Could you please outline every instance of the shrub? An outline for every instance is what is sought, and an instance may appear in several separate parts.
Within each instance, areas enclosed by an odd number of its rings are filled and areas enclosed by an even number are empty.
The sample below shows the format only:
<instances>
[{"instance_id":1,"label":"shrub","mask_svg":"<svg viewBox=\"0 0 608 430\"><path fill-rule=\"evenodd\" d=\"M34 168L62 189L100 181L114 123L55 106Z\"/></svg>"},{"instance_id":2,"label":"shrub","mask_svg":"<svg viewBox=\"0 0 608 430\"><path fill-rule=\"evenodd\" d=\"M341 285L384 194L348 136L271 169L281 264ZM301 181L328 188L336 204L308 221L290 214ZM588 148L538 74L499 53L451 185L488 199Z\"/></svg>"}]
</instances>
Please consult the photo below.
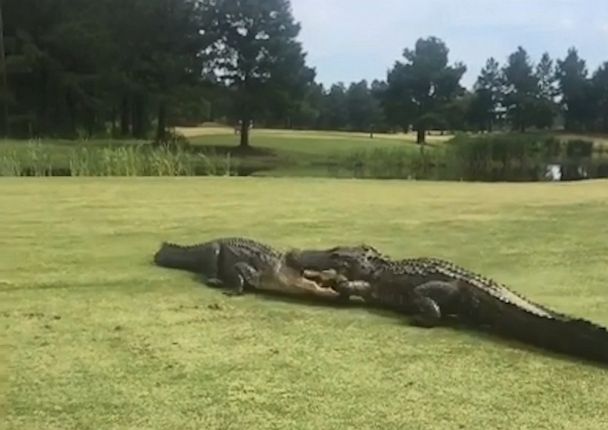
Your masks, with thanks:
<instances>
[{"instance_id":1,"label":"shrub","mask_svg":"<svg viewBox=\"0 0 608 430\"><path fill-rule=\"evenodd\" d=\"M55 147L37 142L32 142L20 147L0 149L0 176L22 176L26 175L39 176L65 175L78 176L181 176L234 174L237 164L229 157L211 157L201 152L196 153L185 150L182 145L167 145L151 146L146 144L122 146L107 146L103 147L88 145L75 146L68 149L61 160Z\"/></svg>"}]
</instances>

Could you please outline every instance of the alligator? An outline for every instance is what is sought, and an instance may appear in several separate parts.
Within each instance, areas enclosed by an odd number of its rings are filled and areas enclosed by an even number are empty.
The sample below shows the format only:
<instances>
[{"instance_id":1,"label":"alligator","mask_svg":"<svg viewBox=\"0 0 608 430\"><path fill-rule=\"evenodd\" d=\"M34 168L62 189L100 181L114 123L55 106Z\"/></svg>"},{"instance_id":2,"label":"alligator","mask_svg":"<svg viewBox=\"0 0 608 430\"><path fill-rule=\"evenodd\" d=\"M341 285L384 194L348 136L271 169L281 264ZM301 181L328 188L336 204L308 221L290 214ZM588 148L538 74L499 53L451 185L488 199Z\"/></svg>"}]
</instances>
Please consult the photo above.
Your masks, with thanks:
<instances>
[{"instance_id":1,"label":"alligator","mask_svg":"<svg viewBox=\"0 0 608 430\"><path fill-rule=\"evenodd\" d=\"M232 237L224 237L193 245L186 246L162 241L160 248L154 255L154 263L161 267L184 270L198 274L203 282L211 287L222 288L225 295L230 296L242 295L248 290L264 290L300 296L310 296L326 298L340 298L339 293L328 287L324 287L313 281L302 277L298 271L284 264L284 254L263 243L248 238Z\"/></svg>"},{"instance_id":2,"label":"alligator","mask_svg":"<svg viewBox=\"0 0 608 430\"><path fill-rule=\"evenodd\" d=\"M305 277L332 287L344 297L356 296L368 303L392 309L410 316L412 325L429 328L445 324L455 319L470 326L486 329L497 334L555 352L601 363L608 364L608 330L596 323L557 312L532 301L491 279L478 274L443 259L428 257L393 260L368 244L356 246L341 246L318 250L292 250L284 256L290 266L300 271Z\"/></svg>"}]
</instances>

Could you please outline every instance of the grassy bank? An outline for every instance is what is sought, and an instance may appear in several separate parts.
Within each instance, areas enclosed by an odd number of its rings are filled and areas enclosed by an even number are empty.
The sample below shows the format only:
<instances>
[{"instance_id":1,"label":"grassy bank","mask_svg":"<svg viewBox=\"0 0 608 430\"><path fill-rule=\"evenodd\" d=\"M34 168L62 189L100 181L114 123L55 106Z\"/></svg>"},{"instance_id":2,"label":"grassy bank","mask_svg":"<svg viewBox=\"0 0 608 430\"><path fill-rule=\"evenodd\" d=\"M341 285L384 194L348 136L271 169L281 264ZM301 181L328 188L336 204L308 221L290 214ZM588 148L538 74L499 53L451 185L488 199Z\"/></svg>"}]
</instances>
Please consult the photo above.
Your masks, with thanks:
<instances>
[{"instance_id":1,"label":"grassy bank","mask_svg":"<svg viewBox=\"0 0 608 430\"><path fill-rule=\"evenodd\" d=\"M3 424L10 429L158 428L254 429L407 428L446 429L472 428L603 429L608 419L608 375L604 370L475 333L445 329L424 330L413 328L397 315L358 308L338 308L254 295L231 299L199 283L189 274L155 268L149 260L162 239L190 243L222 235L248 235L282 248L368 242L395 256L432 255L448 258L506 283L537 302L608 325L607 275L605 269L608 183L601 181L572 184L496 185L483 184L307 179L218 178L48 179L0 179L2 201L0 247L0 319L7 414Z\"/></svg>"},{"instance_id":2,"label":"grassy bank","mask_svg":"<svg viewBox=\"0 0 608 430\"><path fill-rule=\"evenodd\" d=\"M75 141L45 139L34 141L0 141L0 176L172 176L217 175L294 177L352 177L382 179L484 180L493 181L528 181L543 180L547 165L558 161L569 167L564 176L574 180L579 174L579 168L583 167L590 178L608 177L608 147L602 139L592 136L582 139L573 135L518 134L466 135L450 136L430 135L423 156L413 134L376 134L373 139L367 134L360 133L254 129L251 134L251 148L238 148L238 137L231 129L223 127L202 127L176 130L188 139L179 139L171 150L141 141L98 139ZM562 148L559 157L547 155L560 140ZM580 154L586 145L593 149L582 158Z\"/></svg>"},{"instance_id":3,"label":"grassy bank","mask_svg":"<svg viewBox=\"0 0 608 430\"><path fill-rule=\"evenodd\" d=\"M232 164L232 170L241 175L272 176L327 176L329 167L335 160L354 153L376 149L398 150L408 153L419 151L411 135L377 135L371 140L368 135L357 133L291 131L269 130L254 130L251 137L252 149L245 151L237 150L238 138L231 129L223 127L207 127L176 130L189 138L190 144L185 154L180 155L183 164L187 164L196 172L219 171L222 175L228 162ZM91 164L90 168L104 175L106 171L120 170L125 172L124 151L116 152L121 147L130 151L142 145L141 141L98 139L86 141L74 141L51 139L44 139L34 141L0 140L0 174L29 170L33 175L42 174L52 168L61 173L69 170L73 163L82 164L84 160L97 160L97 166ZM153 158L157 160L169 160L165 163L174 163L167 153L157 152ZM430 141L438 144L446 140L446 136L431 136ZM108 168L98 166L109 159L112 165ZM147 158L137 157L140 165L147 163ZM76 170L83 173L85 168Z\"/></svg>"}]
</instances>

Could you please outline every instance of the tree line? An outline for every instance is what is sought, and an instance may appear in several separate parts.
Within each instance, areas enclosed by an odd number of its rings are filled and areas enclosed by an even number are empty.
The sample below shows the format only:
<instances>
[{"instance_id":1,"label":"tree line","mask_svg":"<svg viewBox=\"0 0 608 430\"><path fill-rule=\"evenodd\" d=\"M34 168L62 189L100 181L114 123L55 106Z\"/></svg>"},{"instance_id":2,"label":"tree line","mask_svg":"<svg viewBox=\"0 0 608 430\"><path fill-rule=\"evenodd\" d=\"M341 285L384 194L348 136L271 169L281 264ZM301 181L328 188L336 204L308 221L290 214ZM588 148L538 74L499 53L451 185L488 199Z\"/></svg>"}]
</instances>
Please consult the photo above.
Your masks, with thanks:
<instances>
[{"instance_id":1,"label":"tree line","mask_svg":"<svg viewBox=\"0 0 608 430\"><path fill-rule=\"evenodd\" d=\"M170 126L196 124L206 121L220 121L240 126L241 146L248 146L250 125L310 129L392 132L415 129L422 144L428 130L467 130L474 131L548 129L562 124L566 130L580 132L608 132L608 61L591 73L575 48L570 48L563 59L552 59L545 53L536 64L520 46L501 65L497 59L489 58L471 90L462 87L461 80L467 69L461 62L450 63L448 46L436 37L421 38L394 63L383 80L333 84L328 88L316 82L315 70L306 64L306 55L298 38L301 26L294 20L289 0L4 0L0 5L0 132L5 136L91 136L109 134L118 137L168 139Z\"/></svg>"}]
</instances>

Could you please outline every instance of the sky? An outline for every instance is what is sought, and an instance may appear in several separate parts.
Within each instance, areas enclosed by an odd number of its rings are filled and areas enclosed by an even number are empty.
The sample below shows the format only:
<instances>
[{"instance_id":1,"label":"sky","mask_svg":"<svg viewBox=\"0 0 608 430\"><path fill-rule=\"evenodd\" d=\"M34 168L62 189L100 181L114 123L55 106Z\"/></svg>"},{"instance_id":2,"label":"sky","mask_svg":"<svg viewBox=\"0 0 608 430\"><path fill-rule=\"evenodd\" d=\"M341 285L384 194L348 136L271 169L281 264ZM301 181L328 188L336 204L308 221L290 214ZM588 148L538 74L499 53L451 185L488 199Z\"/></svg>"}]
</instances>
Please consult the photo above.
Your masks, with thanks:
<instances>
[{"instance_id":1,"label":"sky","mask_svg":"<svg viewBox=\"0 0 608 430\"><path fill-rule=\"evenodd\" d=\"M502 66L510 54L520 45L526 49L534 63L538 62L543 52L547 51L553 59L565 57L569 47L575 46L591 72L608 59L608 0L291 0L293 15L302 27L299 37L307 54L307 63L316 69L318 82L328 85L341 81L346 84L363 79L385 79L387 71L397 60L401 60L404 47L413 48L418 38L432 36L440 37L450 50L449 62L463 61L468 69L461 83L470 88L488 58L493 55Z\"/></svg>"}]
</instances>

